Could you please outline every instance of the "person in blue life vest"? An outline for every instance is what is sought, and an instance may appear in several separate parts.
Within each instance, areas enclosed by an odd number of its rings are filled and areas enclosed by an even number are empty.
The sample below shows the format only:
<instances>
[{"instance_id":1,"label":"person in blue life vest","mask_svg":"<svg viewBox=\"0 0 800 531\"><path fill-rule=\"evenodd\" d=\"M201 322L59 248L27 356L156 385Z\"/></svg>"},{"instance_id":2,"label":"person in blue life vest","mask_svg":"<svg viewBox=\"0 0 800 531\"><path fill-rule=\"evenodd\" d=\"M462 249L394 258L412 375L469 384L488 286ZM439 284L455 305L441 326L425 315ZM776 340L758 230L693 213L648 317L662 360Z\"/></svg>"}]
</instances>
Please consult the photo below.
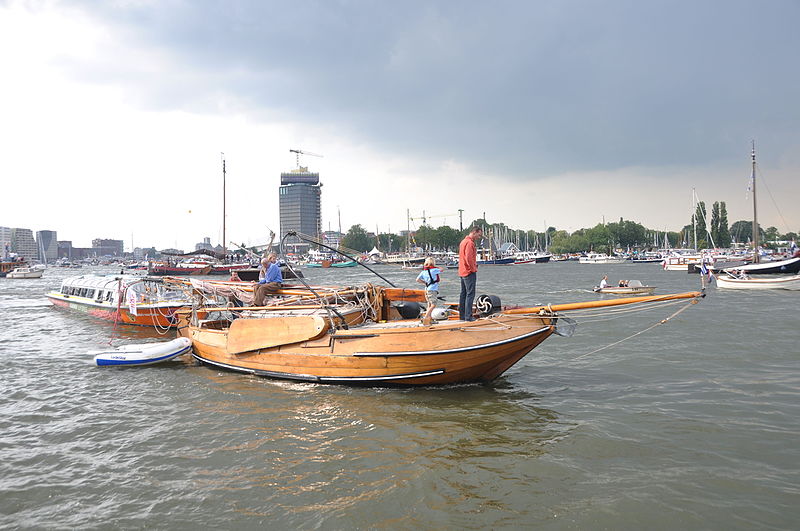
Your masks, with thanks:
<instances>
[{"instance_id":1,"label":"person in blue life vest","mask_svg":"<svg viewBox=\"0 0 800 531\"><path fill-rule=\"evenodd\" d=\"M441 269L436 267L434 258L428 256L424 263L423 269L417 277L415 282L425 284L425 290L427 305L427 310L422 321L424 325L431 325L432 321L431 316L434 309L437 305L437 300L439 293L439 288Z\"/></svg>"},{"instance_id":2,"label":"person in blue life vest","mask_svg":"<svg viewBox=\"0 0 800 531\"><path fill-rule=\"evenodd\" d=\"M254 306L263 306L267 296L276 294L282 285L282 274L280 268L277 264L277 255L271 252L262 262L265 274L254 287Z\"/></svg>"}]
</instances>

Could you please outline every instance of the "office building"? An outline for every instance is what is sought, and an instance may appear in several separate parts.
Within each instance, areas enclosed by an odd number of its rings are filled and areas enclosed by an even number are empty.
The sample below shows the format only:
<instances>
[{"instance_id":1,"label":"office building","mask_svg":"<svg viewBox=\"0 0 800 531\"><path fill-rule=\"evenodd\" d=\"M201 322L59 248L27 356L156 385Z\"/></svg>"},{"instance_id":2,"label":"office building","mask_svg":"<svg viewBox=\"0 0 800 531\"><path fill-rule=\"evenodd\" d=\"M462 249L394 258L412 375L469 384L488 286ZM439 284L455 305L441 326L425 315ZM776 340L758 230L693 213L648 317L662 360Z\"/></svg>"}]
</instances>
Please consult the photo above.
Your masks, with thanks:
<instances>
[{"instance_id":1,"label":"office building","mask_svg":"<svg viewBox=\"0 0 800 531\"><path fill-rule=\"evenodd\" d=\"M11 234L10 251L25 259L27 261L37 261L39 256L37 245L32 232L30 229L18 228L11 228Z\"/></svg>"},{"instance_id":2,"label":"office building","mask_svg":"<svg viewBox=\"0 0 800 531\"><path fill-rule=\"evenodd\" d=\"M288 232L293 231L317 238L321 236L321 189L322 185L319 181L319 173L309 172L306 166L287 172L281 173L281 184L279 191L280 235L281 241ZM291 237L285 241L295 250L301 252L308 250L310 244Z\"/></svg>"},{"instance_id":3,"label":"office building","mask_svg":"<svg viewBox=\"0 0 800 531\"><path fill-rule=\"evenodd\" d=\"M203 241L204 242L195 244L195 249L196 251L203 250L213 250L214 248L210 241L210 237L204 237Z\"/></svg>"},{"instance_id":4,"label":"office building","mask_svg":"<svg viewBox=\"0 0 800 531\"><path fill-rule=\"evenodd\" d=\"M7 227L0 227L0 259L6 261L9 259L11 251L11 228Z\"/></svg>"},{"instance_id":5,"label":"office building","mask_svg":"<svg viewBox=\"0 0 800 531\"><path fill-rule=\"evenodd\" d=\"M42 230L36 232L36 237L39 254L39 260L43 263L52 263L58 259L58 248L57 235L56 231Z\"/></svg>"},{"instance_id":6,"label":"office building","mask_svg":"<svg viewBox=\"0 0 800 531\"><path fill-rule=\"evenodd\" d=\"M122 240L102 239L95 239L91 241L93 250L97 256L123 256L123 250L124 246Z\"/></svg>"}]
</instances>

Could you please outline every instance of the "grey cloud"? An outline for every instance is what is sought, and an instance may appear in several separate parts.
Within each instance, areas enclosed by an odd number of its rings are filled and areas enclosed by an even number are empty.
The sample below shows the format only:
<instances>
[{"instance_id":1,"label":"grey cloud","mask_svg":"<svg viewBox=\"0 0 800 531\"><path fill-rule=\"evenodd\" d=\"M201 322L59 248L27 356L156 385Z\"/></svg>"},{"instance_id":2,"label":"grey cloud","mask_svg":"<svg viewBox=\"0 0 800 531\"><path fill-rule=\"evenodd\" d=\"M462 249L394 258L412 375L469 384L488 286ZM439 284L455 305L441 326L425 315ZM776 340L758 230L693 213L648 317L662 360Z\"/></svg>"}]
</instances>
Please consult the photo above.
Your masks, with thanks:
<instances>
[{"instance_id":1,"label":"grey cloud","mask_svg":"<svg viewBox=\"0 0 800 531\"><path fill-rule=\"evenodd\" d=\"M757 5L743 1L479 2L373 2L362 1L254 2L161 2L141 4L86 4L86 11L100 23L110 26L127 49L150 48L167 57L170 70L159 75L129 69L125 62L83 66L82 75L103 76L99 81L128 84L146 106L210 109L221 96L233 95L254 115L286 117L333 125L381 149L435 158L457 158L479 169L529 178L565 171L610 170L622 167L712 163L738 156L750 138L756 136L787 150L798 142L800 70L794 67L800 36L794 27L800 12L797 2L777 1Z\"/></svg>"}]
</instances>

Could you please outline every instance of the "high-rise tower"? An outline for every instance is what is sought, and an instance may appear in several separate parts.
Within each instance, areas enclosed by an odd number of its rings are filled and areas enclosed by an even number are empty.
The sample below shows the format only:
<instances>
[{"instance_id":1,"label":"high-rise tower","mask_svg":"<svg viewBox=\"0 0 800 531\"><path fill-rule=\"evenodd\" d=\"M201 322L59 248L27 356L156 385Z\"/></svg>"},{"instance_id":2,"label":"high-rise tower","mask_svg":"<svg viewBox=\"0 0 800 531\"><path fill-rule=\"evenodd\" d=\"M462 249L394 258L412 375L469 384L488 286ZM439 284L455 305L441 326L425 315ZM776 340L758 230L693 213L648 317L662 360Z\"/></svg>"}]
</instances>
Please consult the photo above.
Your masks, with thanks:
<instances>
[{"instance_id":1,"label":"high-rise tower","mask_svg":"<svg viewBox=\"0 0 800 531\"><path fill-rule=\"evenodd\" d=\"M290 230L319 238L321 231L321 189L322 185L319 181L319 173L309 172L307 167L299 167L295 170L281 173L281 185L279 189L280 233L281 240ZM297 239L290 237L285 241L300 250L307 250L309 246L306 242L301 242Z\"/></svg>"}]
</instances>

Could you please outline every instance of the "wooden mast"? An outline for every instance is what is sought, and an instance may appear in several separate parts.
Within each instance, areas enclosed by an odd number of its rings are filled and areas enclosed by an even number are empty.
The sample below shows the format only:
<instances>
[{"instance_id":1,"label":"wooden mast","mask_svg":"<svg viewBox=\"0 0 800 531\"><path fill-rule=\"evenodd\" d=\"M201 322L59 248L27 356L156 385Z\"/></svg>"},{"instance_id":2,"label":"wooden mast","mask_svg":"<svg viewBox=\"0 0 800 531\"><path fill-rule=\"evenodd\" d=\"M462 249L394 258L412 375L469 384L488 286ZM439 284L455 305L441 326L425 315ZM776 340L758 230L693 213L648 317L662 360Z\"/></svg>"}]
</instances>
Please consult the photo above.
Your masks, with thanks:
<instances>
[{"instance_id":1,"label":"wooden mast","mask_svg":"<svg viewBox=\"0 0 800 531\"><path fill-rule=\"evenodd\" d=\"M753 225L752 230L753 234L752 239L753 237L754 256L753 263L759 263L759 255L758 251L759 239L759 234L757 218L756 186L756 163L754 141L753 139L752 143L751 158L752 164L751 177L751 181L753 201Z\"/></svg>"},{"instance_id":2,"label":"wooden mast","mask_svg":"<svg viewBox=\"0 0 800 531\"><path fill-rule=\"evenodd\" d=\"M221 153L222 159L223 185L223 214L222 237L223 254L226 258L227 255L226 238L226 163L224 153ZM227 261L225 257L223 261Z\"/></svg>"}]
</instances>

